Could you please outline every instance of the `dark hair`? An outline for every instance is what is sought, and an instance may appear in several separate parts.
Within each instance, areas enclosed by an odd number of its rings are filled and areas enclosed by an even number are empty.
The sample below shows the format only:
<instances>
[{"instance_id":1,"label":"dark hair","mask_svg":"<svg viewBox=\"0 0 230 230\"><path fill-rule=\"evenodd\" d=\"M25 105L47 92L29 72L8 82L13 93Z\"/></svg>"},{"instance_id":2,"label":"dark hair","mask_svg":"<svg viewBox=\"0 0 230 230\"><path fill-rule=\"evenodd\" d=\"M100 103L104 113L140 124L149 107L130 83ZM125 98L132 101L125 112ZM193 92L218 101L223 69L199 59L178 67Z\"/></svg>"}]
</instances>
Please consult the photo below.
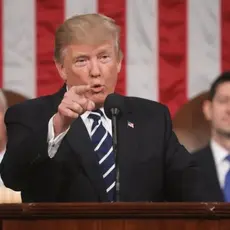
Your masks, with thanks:
<instances>
[{"instance_id":1,"label":"dark hair","mask_svg":"<svg viewBox=\"0 0 230 230\"><path fill-rule=\"evenodd\" d=\"M212 84L209 92L209 100L211 100L212 101L216 93L218 86L222 84L222 83L229 82L230 82L230 71L225 71L227 72L224 72L220 75L219 76Z\"/></svg>"}]
</instances>

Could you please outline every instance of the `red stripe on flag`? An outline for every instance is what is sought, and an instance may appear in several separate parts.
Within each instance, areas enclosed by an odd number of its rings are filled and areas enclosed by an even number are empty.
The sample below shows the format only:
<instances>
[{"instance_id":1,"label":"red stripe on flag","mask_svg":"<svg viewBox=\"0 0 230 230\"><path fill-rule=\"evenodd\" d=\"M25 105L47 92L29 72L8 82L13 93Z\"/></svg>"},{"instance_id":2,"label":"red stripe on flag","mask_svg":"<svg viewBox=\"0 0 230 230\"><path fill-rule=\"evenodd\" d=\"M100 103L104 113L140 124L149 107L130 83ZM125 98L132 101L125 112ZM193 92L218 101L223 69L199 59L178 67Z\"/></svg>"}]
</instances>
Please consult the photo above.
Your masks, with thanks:
<instances>
[{"instance_id":1,"label":"red stripe on flag","mask_svg":"<svg viewBox=\"0 0 230 230\"><path fill-rule=\"evenodd\" d=\"M121 29L121 48L123 52L124 57L123 59L121 72L120 72L117 84L116 91L118 93L125 95L126 93L126 67L125 69L126 63L126 1L124 0L118 0L111 2L111 0L98 0L98 12L110 17L114 19Z\"/></svg>"},{"instance_id":2,"label":"red stripe on flag","mask_svg":"<svg viewBox=\"0 0 230 230\"><path fill-rule=\"evenodd\" d=\"M54 46L54 37L57 26L63 22L64 18L64 0L52 0L46 1L36 0L36 11L37 39L37 96L40 96L52 93L58 90L63 83L63 82L58 73L56 69L55 64L53 60Z\"/></svg>"},{"instance_id":3,"label":"red stripe on flag","mask_svg":"<svg viewBox=\"0 0 230 230\"><path fill-rule=\"evenodd\" d=\"M222 0L221 5L221 26L220 24L221 32L221 36L222 34L221 41L221 51L222 71L230 70L230 1L228 0Z\"/></svg>"},{"instance_id":4,"label":"red stripe on flag","mask_svg":"<svg viewBox=\"0 0 230 230\"><path fill-rule=\"evenodd\" d=\"M3 86L3 2L4 1L0 0L0 88L4 87Z\"/></svg>"},{"instance_id":5,"label":"red stripe on flag","mask_svg":"<svg viewBox=\"0 0 230 230\"><path fill-rule=\"evenodd\" d=\"M168 106L172 116L173 116L178 109L187 99L187 87L186 74L187 52L186 48L187 36L186 30L187 18L187 4L186 0L183 1L179 0L170 1L172 0L164 0L162 1L158 1L159 22L158 26L159 32L159 98L160 102Z\"/></svg>"}]
</instances>

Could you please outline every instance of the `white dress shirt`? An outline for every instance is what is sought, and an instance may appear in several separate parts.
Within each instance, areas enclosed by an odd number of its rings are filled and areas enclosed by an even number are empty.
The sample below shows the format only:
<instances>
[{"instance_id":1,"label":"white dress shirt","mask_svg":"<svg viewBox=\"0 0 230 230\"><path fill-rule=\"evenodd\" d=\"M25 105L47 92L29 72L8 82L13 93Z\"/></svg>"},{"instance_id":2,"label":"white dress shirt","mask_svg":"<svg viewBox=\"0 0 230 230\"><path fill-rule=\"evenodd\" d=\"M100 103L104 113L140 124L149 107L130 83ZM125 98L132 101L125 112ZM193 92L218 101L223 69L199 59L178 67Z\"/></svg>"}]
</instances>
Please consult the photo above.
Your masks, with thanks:
<instances>
[{"instance_id":1,"label":"white dress shirt","mask_svg":"<svg viewBox=\"0 0 230 230\"><path fill-rule=\"evenodd\" d=\"M225 181L225 177L227 173L230 168L230 163L228 160L224 159L230 154L229 151L228 151L217 143L217 142L212 139L210 143L210 145L213 155L215 163L217 174L219 182L220 185L222 189L223 189Z\"/></svg>"},{"instance_id":2,"label":"white dress shirt","mask_svg":"<svg viewBox=\"0 0 230 230\"><path fill-rule=\"evenodd\" d=\"M69 130L69 127L67 130L55 137L54 136L53 117L50 118L48 125L48 135L47 139L48 143L48 154L50 158L53 158L55 155L61 143L61 142ZM82 119L86 127L89 134L90 136L91 128L93 123L93 119L87 117L90 113L90 111L86 111L85 113L81 115L81 119ZM102 123L105 128L110 134L112 137L112 124L110 119L105 115L104 110L102 107L101 111L103 112L104 116L102 116Z\"/></svg>"},{"instance_id":3,"label":"white dress shirt","mask_svg":"<svg viewBox=\"0 0 230 230\"><path fill-rule=\"evenodd\" d=\"M5 150L1 152L0 153L0 164L2 160L5 152Z\"/></svg>"}]
</instances>

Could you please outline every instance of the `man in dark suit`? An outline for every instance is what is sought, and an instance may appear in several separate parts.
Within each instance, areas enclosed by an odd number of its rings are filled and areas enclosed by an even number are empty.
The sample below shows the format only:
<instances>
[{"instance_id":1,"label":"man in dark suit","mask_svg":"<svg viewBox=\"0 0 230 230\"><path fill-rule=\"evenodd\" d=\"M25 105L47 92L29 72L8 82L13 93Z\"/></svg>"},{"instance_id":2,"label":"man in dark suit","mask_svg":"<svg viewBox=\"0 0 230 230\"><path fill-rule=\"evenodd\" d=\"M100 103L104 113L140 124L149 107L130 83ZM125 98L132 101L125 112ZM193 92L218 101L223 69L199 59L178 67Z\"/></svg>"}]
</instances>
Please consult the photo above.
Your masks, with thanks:
<instances>
[{"instance_id":1,"label":"man in dark suit","mask_svg":"<svg viewBox=\"0 0 230 230\"><path fill-rule=\"evenodd\" d=\"M230 201L230 170L229 172L230 166L229 158L230 148L230 72L224 72L214 81L211 87L208 100L204 102L203 107L203 111L206 118L210 121L211 129L211 138L208 146L193 153L194 156L200 168L205 180L205 184L209 191L211 201Z\"/></svg>"},{"instance_id":2,"label":"man in dark suit","mask_svg":"<svg viewBox=\"0 0 230 230\"><path fill-rule=\"evenodd\" d=\"M12 107L8 109L5 120L8 136L7 150L1 166L1 174L5 185L12 189L21 191L23 202L105 202L117 200L115 189L116 185L115 171L116 167L111 135L111 122L104 113L104 101L109 94L114 92L118 74L121 68L122 54L119 43L119 29L112 19L98 14L87 14L73 17L66 21L57 30L55 40L55 60L57 69L65 84L56 94L27 101ZM196 166L192 160L192 156L181 146L172 130L171 121L168 109L163 105L147 100L131 97L123 97L124 103L124 111L119 123L119 135L120 201L201 201L207 199L200 183Z\"/></svg>"}]
</instances>

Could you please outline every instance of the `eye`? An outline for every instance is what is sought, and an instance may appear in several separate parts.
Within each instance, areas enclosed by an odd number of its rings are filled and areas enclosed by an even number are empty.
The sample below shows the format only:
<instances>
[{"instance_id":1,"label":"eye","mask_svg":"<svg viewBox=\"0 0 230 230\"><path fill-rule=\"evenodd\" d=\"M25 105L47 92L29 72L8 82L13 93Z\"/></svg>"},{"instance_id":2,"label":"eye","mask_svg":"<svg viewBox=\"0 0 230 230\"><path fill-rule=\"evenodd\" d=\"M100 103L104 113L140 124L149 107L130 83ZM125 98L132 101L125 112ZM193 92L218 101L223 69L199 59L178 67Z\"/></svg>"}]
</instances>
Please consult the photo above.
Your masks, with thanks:
<instances>
[{"instance_id":1,"label":"eye","mask_svg":"<svg viewBox=\"0 0 230 230\"><path fill-rule=\"evenodd\" d=\"M98 58L103 62L108 62L110 60L110 56L106 54L103 55Z\"/></svg>"},{"instance_id":2,"label":"eye","mask_svg":"<svg viewBox=\"0 0 230 230\"><path fill-rule=\"evenodd\" d=\"M226 97L219 97L218 100L218 102L222 104L227 103L228 103L228 98Z\"/></svg>"},{"instance_id":3,"label":"eye","mask_svg":"<svg viewBox=\"0 0 230 230\"><path fill-rule=\"evenodd\" d=\"M101 58L103 59L108 58L108 55L103 55Z\"/></svg>"},{"instance_id":4,"label":"eye","mask_svg":"<svg viewBox=\"0 0 230 230\"><path fill-rule=\"evenodd\" d=\"M80 57L82 58L78 58L75 60L75 64L79 66L84 66L86 64L87 60L86 58Z\"/></svg>"}]
</instances>

